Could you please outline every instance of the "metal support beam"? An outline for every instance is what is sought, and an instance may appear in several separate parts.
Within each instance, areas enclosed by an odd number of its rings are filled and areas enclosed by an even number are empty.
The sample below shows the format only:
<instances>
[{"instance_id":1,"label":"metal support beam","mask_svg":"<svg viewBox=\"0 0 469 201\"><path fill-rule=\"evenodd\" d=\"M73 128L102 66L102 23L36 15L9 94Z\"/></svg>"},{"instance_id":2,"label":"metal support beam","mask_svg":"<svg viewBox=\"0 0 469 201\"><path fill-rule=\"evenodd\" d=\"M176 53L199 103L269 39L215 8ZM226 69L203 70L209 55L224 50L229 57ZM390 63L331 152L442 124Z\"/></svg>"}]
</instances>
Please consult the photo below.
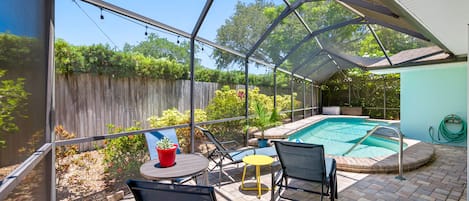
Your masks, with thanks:
<instances>
[{"instance_id":1,"label":"metal support beam","mask_svg":"<svg viewBox=\"0 0 469 201\"><path fill-rule=\"evenodd\" d=\"M273 100L274 98L274 110L278 109L277 108L277 67L275 67L273 73L274 94Z\"/></svg>"},{"instance_id":2,"label":"metal support beam","mask_svg":"<svg viewBox=\"0 0 469 201\"><path fill-rule=\"evenodd\" d=\"M383 81L383 119L386 119L386 82L385 75L382 75Z\"/></svg>"},{"instance_id":3,"label":"metal support beam","mask_svg":"<svg viewBox=\"0 0 469 201\"><path fill-rule=\"evenodd\" d=\"M51 152L52 147L52 143L45 143L37 150L33 153L16 168L10 173L1 181L0 190L0 200L6 199L11 192L19 185L22 183L24 178L30 174L39 163L45 160L44 158ZM51 181L54 182L56 181Z\"/></svg>"},{"instance_id":4,"label":"metal support beam","mask_svg":"<svg viewBox=\"0 0 469 201\"><path fill-rule=\"evenodd\" d=\"M245 58L245 111L246 127L249 128L249 79L248 60L249 62L248 58ZM246 146L248 145L249 135L249 129L246 129L246 131L245 136L246 134L244 145Z\"/></svg>"},{"instance_id":5,"label":"metal support beam","mask_svg":"<svg viewBox=\"0 0 469 201\"><path fill-rule=\"evenodd\" d=\"M322 108L323 104L322 101L322 91L319 87L318 92L318 112L322 113Z\"/></svg>"},{"instance_id":6,"label":"metal support beam","mask_svg":"<svg viewBox=\"0 0 469 201\"><path fill-rule=\"evenodd\" d=\"M307 1L305 0L297 0L299 1L295 1L293 5L290 6L290 5L285 8L280 14L272 23L267 29L261 36L257 41L250 49L246 55L246 57L250 57L259 47L262 43L267 37L283 19L292 13L295 9L299 7L304 3Z\"/></svg>"},{"instance_id":7,"label":"metal support beam","mask_svg":"<svg viewBox=\"0 0 469 201\"><path fill-rule=\"evenodd\" d=\"M389 8L382 6L370 3L366 1L360 0L339 0L344 3L357 6L372 11L385 15L396 18L399 18L399 15L396 14L389 9Z\"/></svg>"},{"instance_id":8,"label":"metal support beam","mask_svg":"<svg viewBox=\"0 0 469 201\"><path fill-rule=\"evenodd\" d=\"M351 101L351 85L352 87L351 82L350 80L347 80L348 84L348 102L349 106L352 106Z\"/></svg>"},{"instance_id":9,"label":"metal support beam","mask_svg":"<svg viewBox=\"0 0 469 201\"><path fill-rule=\"evenodd\" d=\"M207 0L203 9L198 19L198 20L195 25L191 35L192 36L190 37L195 39L198 34L199 31L208 13L213 2L213 0Z\"/></svg>"},{"instance_id":10,"label":"metal support beam","mask_svg":"<svg viewBox=\"0 0 469 201\"><path fill-rule=\"evenodd\" d=\"M302 109L303 111L303 120L306 116L306 112L307 108L306 103L306 84L303 79L303 105L302 103L303 107Z\"/></svg>"},{"instance_id":11,"label":"metal support beam","mask_svg":"<svg viewBox=\"0 0 469 201\"><path fill-rule=\"evenodd\" d=\"M290 79L291 89L291 122L294 122L294 95L293 97L294 89L294 77L292 76L290 77L291 81Z\"/></svg>"},{"instance_id":12,"label":"metal support beam","mask_svg":"<svg viewBox=\"0 0 469 201\"><path fill-rule=\"evenodd\" d=\"M286 55L286 56L281 59L277 65L277 66L281 64L292 54L296 51L305 43L314 38L318 35L325 32L343 27L350 24L356 24L361 22L365 19L363 17L360 17L338 23L335 24L327 27L313 31L305 37L293 47L292 47Z\"/></svg>"},{"instance_id":13,"label":"metal support beam","mask_svg":"<svg viewBox=\"0 0 469 201\"><path fill-rule=\"evenodd\" d=\"M207 0L205 5L195 25L190 38L190 135L191 149L191 153L195 153L195 119L194 115L196 114L194 112L195 108L194 98L195 92L194 94L195 85L194 87L195 79L195 39L198 33L213 2L213 0Z\"/></svg>"},{"instance_id":14,"label":"metal support beam","mask_svg":"<svg viewBox=\"0 0 469 201\"><path fill-rule=\"evenodd\" d=\"M394 25L387 23L383 21L372 18L371 18L367 16L365 19L366 19L367 23L376 24L392 29L396 31L401 32L414 37L424 40L429 42L430 40L420 33L410 30Z\"/></svg>"},{"instance_id":15,"label":"metal support beam","mask_svg":"<svg viewBox=\"0 0 469 201\"><path fill-rule=\"evenodd\" d=\"M314 94L314 86L315 85L311 84L311 108L312 108L311 112L311 116L315 115L313 114L314 112L314 107L315 103L314 105L314 100L316 97Z\"/></svg>"},{"instance_id":16,"label":"metal support beam","mask_svg":"<svg viewBox=\"0 0 469 201\"><path fill-rule=\"evenodd\" d=\"M367 23L367 26L371 32L373 36L378 44L381 50L384 54L386 58L390 65L391 66L393 65L392 62L389 57L384 46L374 30L369 23L368 25Z\"/></svg>"},{"instance_id":17,"label":"metal support beam","mask_svg":"<svg viewBox=\"0 0 469 201\"><path fill-rule=\"evenodd\" d=\"M306 23L302 16L295 10L294 13L296 16L300 21L308 32L309 33L310 33L311 35L312 31ZM324 48L322 44L317 37L314 37L314 38L316 42L319 46L321 49L325 49ZM284 3L289 6L290 4L291 3L287 0L284 0ZM336 65L339 69L340 67L336 61L333 61ZM332 59L333 59L332 56L328 55L329 58Z\"/></svg>"},{"instance_id":18,"label":"metal support beam","mask_svg":"<svg viewBox=\"0 0 469 201\"><path fill-rule=\"evenodd\" d=\"M287 70L277 67L277 71L278 71L288 74L292 74L291 71ZM306 76L303 76L293 73L294 77L301 78L301 79L305 78L307 81L312 82L312 80L310 79L304 77Z\"/></svg>"}]
</instances>

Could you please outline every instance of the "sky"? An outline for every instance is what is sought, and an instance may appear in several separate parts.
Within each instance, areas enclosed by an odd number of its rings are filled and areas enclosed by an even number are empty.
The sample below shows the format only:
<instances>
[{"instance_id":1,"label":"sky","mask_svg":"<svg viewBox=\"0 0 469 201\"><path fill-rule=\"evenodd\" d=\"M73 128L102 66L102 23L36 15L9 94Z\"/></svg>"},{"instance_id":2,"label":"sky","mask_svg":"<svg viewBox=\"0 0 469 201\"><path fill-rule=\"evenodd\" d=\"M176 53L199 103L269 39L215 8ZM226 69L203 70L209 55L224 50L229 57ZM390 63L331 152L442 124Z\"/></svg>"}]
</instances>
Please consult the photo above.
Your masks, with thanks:
<instances>
[{"instance_id":1,"label":"sky","mask_svg":"<svg viewBox=\"0 0 469 201\"><path fill-rule=\"evenodd\" d=\"M78 0L57 0L55 7L55 38L61 38L74 45L89 45L101 43L108 44L112 47L122 50L125 43L134 45L146 39L145 32L154 33L171 41L176 42L178 36L157 29L153 27L145 28L145 24L132 22L127 18L114 14L104 10L102 12L104 19L100 19L101 9ZM106 0L110 3L153 19L160 22L182 30L191 33L205 4L205 0L173 0L169 1L165 0ZM214 41L216 37L217 29L224 24L227 19L234 13L237 0L222 0L220 1L214 1L208 14L199 32L199 37ZM215 67L214 60L210 58L212 50L210 47L204 46L204 51L195 56L202 59L202 65L209 67ZM262 72L258 69L250 72L265 73L265 68ZM179 37L179 41L188 40L182 37ZM244 2L253 2L252 1L242 1Z\"/></svg>"},{"instance_id":2,"label":"sky","mask_svg":"<svg viewBox=\"0 0 469 201\"><path fill-rule=\"evenodd\" d=\"M10 1L3 1L0 7L0 33L5 32L17 35L24 36L34 37L39 36L39 28L40 22L34 23L24 22L32 19L41 19L40 14L35 7L40 6L41 2L39 1L34 1L30 2L30 6L24 6L22 7L18 6L18 2Z\"/></svg>"}]
</instances>

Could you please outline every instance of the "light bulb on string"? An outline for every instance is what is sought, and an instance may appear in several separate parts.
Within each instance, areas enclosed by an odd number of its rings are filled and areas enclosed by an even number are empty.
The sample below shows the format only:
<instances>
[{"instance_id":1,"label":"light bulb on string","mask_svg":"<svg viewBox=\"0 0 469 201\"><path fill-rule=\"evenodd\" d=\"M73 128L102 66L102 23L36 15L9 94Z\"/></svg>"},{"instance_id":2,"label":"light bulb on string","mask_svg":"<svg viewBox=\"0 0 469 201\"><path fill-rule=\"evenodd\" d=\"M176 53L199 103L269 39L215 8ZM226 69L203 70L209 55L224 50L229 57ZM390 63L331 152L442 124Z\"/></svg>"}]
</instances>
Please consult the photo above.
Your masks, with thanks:
<instances>
[{"instance_id":1,"label":"light bulb on string","mask_svg":"<svg viewBox=\"0 0 469 201\"><path fill-rule=\"evenodd\" d=\"M177 44L181 43L180 42L179 38L180 36L178 34L177 39Z\"/></svg>"},{"instance_id":2,"label":"light bulb on string","mask_svg":"<svg viewBox=\"0 0 469 201\"><path fill-rule=\"evenodd\" d=\"M145 26L146 30L145 31L145 36L149 35L148 34L147 29L148 31L148 26Z\"/></svg>"},{"instance_id":3,"label":"light bulb on string","mask_svg":"<svg viewBox=\"0 0 469 201\"><path fill-rule=\"evenodd\" d=\"M103 20L104 18L102 11L103 11L103 8L100 8L100 19Z\"/></svg>"}]
</instances>

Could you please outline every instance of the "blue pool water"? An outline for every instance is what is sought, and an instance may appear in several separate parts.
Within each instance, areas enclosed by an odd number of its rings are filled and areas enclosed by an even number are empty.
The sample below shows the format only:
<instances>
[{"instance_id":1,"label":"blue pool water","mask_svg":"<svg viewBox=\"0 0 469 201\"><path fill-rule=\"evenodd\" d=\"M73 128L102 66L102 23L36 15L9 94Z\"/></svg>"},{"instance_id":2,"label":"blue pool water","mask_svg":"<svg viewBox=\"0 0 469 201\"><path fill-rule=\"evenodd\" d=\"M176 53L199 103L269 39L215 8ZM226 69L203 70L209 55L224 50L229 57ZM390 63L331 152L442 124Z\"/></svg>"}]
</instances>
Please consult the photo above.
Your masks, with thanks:
<instances>
[{"instance_id":1,"label":"blue pool water","mask_svg":"<svg viewBox=\"0 0 469 201\"><path fill-rule=\"evenodd\" d=\"M373 121L361 118L327 118L327 119L320 121L297 132L289 137L289 141L301 141L306 143L323 144L326 154L336 155L340 156L344 153L360 140L367 132L367 131L372 129L378 125L389 125L385 122ZM399 143L396 141L379 137L371 136L345 156L360 157L373 157L390 155L398 152Z\"/></svg>"}]
</instances>

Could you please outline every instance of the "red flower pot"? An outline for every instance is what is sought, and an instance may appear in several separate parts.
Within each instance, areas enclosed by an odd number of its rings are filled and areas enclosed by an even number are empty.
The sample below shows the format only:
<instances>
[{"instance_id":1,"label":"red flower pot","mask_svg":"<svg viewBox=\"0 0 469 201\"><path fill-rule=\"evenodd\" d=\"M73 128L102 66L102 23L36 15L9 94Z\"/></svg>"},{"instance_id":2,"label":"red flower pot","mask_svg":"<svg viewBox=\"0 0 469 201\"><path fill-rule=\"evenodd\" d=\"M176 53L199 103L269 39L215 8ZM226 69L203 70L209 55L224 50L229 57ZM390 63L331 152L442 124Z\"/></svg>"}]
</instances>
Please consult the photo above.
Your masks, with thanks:
<instances>
[{"instance_id":1,"label":"red flower pot","mask_svg":"<svg viewBox=\"0 0 469 201\"><path fill-rule=\"evenodd\" d=\"M166 149L160 149L157 147L156 149L158 154L158 158L160 163L160 167L169 167L174 165L175 164L176 152L177 146L175 143L172 148Z\"/></svg>"}]
</instances>

